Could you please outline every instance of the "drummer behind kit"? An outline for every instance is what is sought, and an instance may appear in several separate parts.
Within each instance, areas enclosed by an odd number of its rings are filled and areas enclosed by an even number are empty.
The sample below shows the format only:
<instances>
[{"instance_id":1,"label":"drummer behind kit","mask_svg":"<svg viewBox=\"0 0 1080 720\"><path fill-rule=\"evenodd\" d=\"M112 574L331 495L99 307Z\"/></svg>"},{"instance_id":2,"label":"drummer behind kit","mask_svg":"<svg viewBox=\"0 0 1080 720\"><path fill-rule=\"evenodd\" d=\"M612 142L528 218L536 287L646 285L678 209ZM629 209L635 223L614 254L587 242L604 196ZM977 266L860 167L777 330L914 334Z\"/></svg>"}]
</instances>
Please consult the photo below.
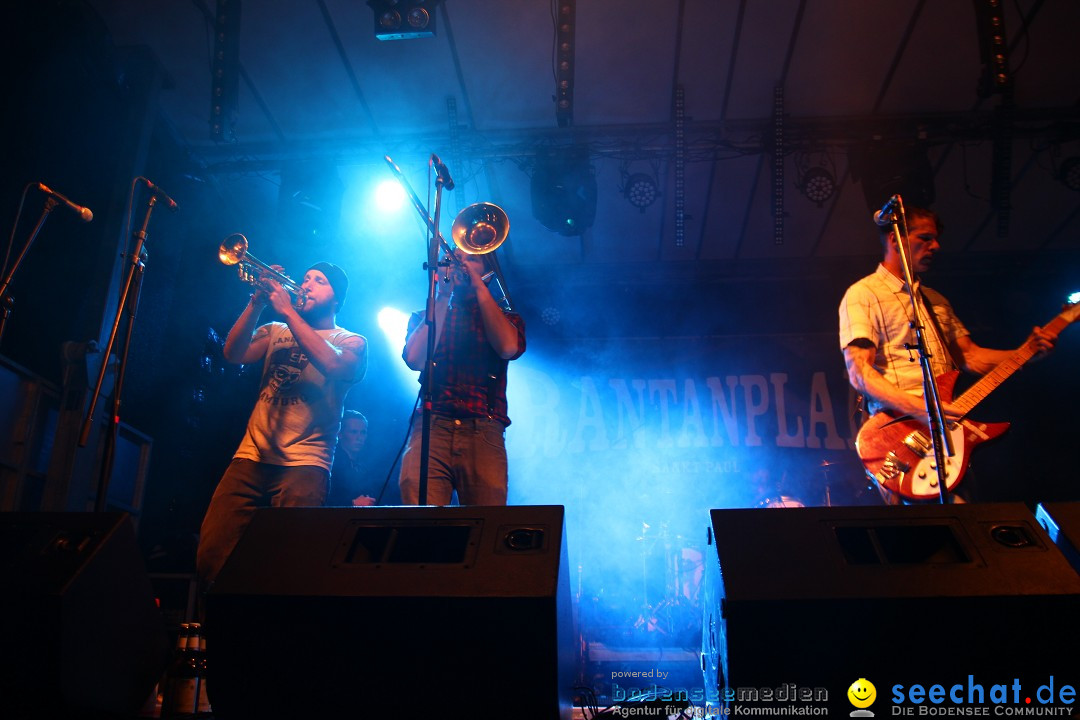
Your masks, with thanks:
<instances>
[{"instance_id":1,"label":"drummer behind kit","mask_svg":"<svg viewBox=\"0 0 1080 720\"><path fill-rule=\"evenodd\" d=\"M804 503L799 499L790 493L790 479L787 470L781 473L777 480L775 471L765 464L756 468L751 475L749 483L756 500L754 507L761 508L775 508L804 507Z\"/></svg>"}]
</instances>

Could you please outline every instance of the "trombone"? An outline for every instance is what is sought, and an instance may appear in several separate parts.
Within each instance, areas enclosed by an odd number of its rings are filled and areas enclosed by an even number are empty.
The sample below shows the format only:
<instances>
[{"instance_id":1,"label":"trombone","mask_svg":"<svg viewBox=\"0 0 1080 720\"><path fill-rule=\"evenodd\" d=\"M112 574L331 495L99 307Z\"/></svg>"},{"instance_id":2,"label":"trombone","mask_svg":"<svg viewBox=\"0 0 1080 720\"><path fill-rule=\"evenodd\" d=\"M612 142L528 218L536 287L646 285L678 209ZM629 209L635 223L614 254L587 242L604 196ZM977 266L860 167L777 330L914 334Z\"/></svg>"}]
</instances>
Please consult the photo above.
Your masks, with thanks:
<instances>
[{"instance_id":1,"label":"trombone","mask_svg":"<svg viewBox=\"0 0 1080 720\"><path fill-rule=\"evenodd\" d=\"M456 216L451 229L451 236L456 247L464 253L472 255L484 255L492 252L504 243L509 233L509 218L503 209L493 203L479 202L467 206ZM462 271L464 268L460 260L439 234L439 239L447 255ZM493 269L481 277L486 284L498 272ZM495 255L490 259L494 268Z\"/></svg>"},{"instance_id":2,"label":"trombone","mask_svg":"<svg viewBox=\"0 0 1080 720\"><path fill-rule=\"evenodd\" d=\"M248 252L249 243L243 234L235 233L224 238L219 248L219 259L224 265L237 267L240 280L246 282L266 291L273 290L266 283L267 279L276 282L296 298L292 306L298 310L302 309L306 301L307 292L302 286L284 274L274 269Z\"/></svg>"},{"instance_id":3,"label":"trombone","mask_svg":"<svg viewBox=\"0 0 1080 720\"><path fill-rule=\"evenodd\" d=\"M509 220L505 211L494 203L478 202L469 205L459 212L452 225L451 236L457 247L466 254L479 255L491 253L504 243L509 233ZM414 206L450 261L463 271L462 261L454 254L454 249L444 239L422 203L398 167L388 155L383 158L405 190ZM499 286L506 310L512 310L512 303L502 279L502 274L496 256L492 255L489 262L492 270L483 276L485 284L494 275Z\"/></svg>"},{"instance_id":4,"label":"trombone","mask_svg":"<svg viewBox=\"0 0 1080 720\"><path fill-rule=\"evenodd\" d=\"M509 230L509 218L502 208L492 203L479 202L467 206L456 216L451 229L451 236L457 248L467 255L486 255L493 252L506 241ZM501 270L496 256L491 254L488 263L491 269L482 276L482 280L486 285L494 278L501 294L497 301L507 311L512 311L512 304L502 280ZM460 271L465 272L463 263L446 244L440 234L439 240L450 259Z\"/></svg>"},{"instance_id":5,"label":"trombone","mask_svg":"<svg viewBox=\"0 0 1080 720\"><path fill-rule=\"evenodd\" d=\"M492 203L479 202L467 206L456 217L451 228L451 236L456 246L467 254L479 255L493 252L506 240L509 230L509 218L502 208Z\"/></svg>"}]
</instances>

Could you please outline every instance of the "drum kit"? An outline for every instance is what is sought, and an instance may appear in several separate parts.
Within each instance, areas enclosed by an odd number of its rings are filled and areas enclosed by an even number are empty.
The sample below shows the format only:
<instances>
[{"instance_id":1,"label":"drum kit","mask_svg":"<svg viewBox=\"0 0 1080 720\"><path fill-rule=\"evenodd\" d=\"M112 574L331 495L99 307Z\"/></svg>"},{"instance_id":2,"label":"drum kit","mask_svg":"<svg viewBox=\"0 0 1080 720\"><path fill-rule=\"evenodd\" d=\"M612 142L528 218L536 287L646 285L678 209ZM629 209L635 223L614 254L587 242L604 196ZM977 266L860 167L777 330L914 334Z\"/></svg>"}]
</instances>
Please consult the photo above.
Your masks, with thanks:
<instances>
[{"instance_id":1,"label":"drum kit","mask_svg":"<svg viewBox=\"0 0 1080 720\"><path fill-rule=\"evenodd\" d=\"M677 522L641 520L634 534L638 551L630 557L639 564L636 570L606 584L591 601L591 611L586 611L591 636L609 645L616 643L629 647L695 648L700 646L702 614L702 581L708 556L703 515L701 528L684 519ZM878 502L860 469L849 472L846 461L823 460L815 469L821 478L816 482L783 482L758 488L760 493L750 506L754 508L803 508L809 506L858 505ZM806 502L803 498L812 496L816 490L821 495Z\"/></svg>"},{"instance_id":2,"label":"drum kit","mask_svg":"<svg viewBox=\"0 0 1080 720\"><path fill-rule=\"evenodd\" d=\"M701 547L687 537L672 530L667 522L661 523L656 529L642 521L641 531L636 539L641 548L640 608L636 619L633 623L631 637L644 645L657 645L671 647L693 647L700 644L701 622L701 584L703 576L705 555Z\"/></svg>"},{"instance_id":3,"label":"drum kit","mask_svg":"<svg viewBox=\"0 0 1080 720\"><path fill-rule=\"evenodd\" d=\"M830 507L836 505L855 505L878 504L878 497L875 489L856 460L834 460L824 459L817 466L820 471L820 479L813 482L803 481L791 485L786 480L762 493L764 497L755 504L755 508L801 508L807 506L802 498L816 491L821 493L816 502L812 501L811 506Z\"/></svg>"}]
</instances>

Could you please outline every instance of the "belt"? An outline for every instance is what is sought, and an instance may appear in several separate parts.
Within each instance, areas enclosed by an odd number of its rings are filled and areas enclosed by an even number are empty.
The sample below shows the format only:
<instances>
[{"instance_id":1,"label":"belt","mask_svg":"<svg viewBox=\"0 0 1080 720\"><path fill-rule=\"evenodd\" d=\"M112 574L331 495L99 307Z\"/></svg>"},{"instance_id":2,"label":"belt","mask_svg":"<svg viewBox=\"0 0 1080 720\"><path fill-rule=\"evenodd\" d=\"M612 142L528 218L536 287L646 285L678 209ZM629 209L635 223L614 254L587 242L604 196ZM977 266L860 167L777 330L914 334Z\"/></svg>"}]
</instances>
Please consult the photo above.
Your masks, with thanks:
<instances>
[{"instance_id":1,"label":"belt","mask_svg":"<svg viewBox=\"0 0 1080 720\"><path fill-rule=\"evenodd\" d=\"M450 426L459 427L467 429L480 429L494 424L502 428L504 427L502 423L494 418L488 417L479 417L457 418L442 415L432 414L432 424L437 423ZM422 415L419 419L422 421Z\"/></svg>"}]
</instances>

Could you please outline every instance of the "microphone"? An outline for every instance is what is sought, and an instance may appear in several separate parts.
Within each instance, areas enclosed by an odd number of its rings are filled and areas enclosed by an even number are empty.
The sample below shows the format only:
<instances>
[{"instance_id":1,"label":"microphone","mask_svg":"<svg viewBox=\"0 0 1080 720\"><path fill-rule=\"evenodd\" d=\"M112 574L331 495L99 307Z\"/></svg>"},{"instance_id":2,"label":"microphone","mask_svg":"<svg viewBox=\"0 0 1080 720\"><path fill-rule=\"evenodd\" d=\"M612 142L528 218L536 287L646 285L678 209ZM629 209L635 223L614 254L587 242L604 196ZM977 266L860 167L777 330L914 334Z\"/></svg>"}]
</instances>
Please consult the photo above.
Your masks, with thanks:
<instances>
[{"instance_id":1,"label":"microphone","mask_svg":"<svg viewBox=\"0 0 1080 720\"><path fill-rule=\"evenodd\" d=\"M454 190L454 183L447 167L435 153L432 153L431 157L431 161L436 171L437 175L443 182L445 189L450 190Z\"/></svg>"},{"instance_id":2,"label":"microphone","mask_svg":"<svg viewBox=\"0 0 1080 720\"><path fill-rule=\"evenodd\" d=\"M875 224L881 227L889 226L893 224L894 216L900 200L900 195L892 195L886 202L882 209L874 213L873 220Z\"/></svg>"},{"instance_id":3,"label":"microphone","mask_svg":"<svg viewBox=\"0 0 1080 720\"><path fill-rule=\"evenodd\" d=\"M150 192L157 196L165 202L171 211L177 211L178 207L177 203L174 201L159 187L146 178L140 176L138 179L146 185Z\"/></svg>"},{"instance_id":4,"label":"microphone","mask_svg":"<svg viewBox=\"0 0 1080 720\"><path fill-rule=\"evenodd\" d=\"M89 208L77 205L61 194L53 190L39 181L38 186L41 191L51 196L65 205L74 212L79 215L83 222L90 222L93 218L93 213Z\"/></svg>"}]
</instances>

